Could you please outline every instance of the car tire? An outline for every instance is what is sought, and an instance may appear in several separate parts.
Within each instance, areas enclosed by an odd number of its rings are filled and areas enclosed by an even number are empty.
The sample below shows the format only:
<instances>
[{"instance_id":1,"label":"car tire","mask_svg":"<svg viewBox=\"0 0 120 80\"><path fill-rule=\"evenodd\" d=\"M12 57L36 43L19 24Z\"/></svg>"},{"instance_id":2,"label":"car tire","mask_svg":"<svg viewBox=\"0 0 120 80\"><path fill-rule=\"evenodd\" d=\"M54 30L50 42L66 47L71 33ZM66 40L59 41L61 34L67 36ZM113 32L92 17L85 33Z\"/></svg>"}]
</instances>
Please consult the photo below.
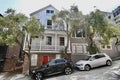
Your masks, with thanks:
<instances>
[{"instance_id":1,"label":"car tire","mask_svg":"<svg viewBox=\"0 0 120 80\"><path fill-rule=\"evenodd\" d=\"M85 65L84 69L85 71L89 71L91 69L90 65Z\"/></svg>"},{"instance_id":2,"label":"car tire","mask_svg":"<svg viewBox=\"0 0 120 80\"><path fill-rule=\"evenodd\" d=\"M106 63L107 66L111 66L112 64L113 63L109 60L107 60Z\"/></svg>"},{"instance_id":3,"label":"car tire","mask_svg":"<svg viewBox=\"0 0 120 80\"><path fill-rule=\"evenodd\" d=\"M65 74L68 75L72 73L72 68L68 67L67 66L64 70Z\"/></svg>"},{"instance_id":4,"label":"car tire","mask_svg":"<svg viewBox=\"0 0 120 80\"><path fill-rule=\"evenodd\" d=\"M43 80L43 76L42 73L39 72L35 74L35 80Z\"/></svg>"}]
</instances>

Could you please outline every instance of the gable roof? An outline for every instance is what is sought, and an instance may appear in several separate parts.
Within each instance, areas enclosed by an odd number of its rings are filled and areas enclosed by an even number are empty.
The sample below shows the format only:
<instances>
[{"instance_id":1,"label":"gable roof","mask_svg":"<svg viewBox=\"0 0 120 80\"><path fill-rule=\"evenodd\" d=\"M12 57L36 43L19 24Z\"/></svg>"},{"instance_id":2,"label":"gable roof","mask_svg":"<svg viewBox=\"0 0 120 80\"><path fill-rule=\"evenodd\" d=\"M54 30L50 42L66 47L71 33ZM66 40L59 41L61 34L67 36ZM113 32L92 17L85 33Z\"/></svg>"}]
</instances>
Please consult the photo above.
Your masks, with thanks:
<instances>
[{"instance_id":1,"label":"gable roof","mask_svg":"<svg viewBox=\"0 0 120 80\"><path fill-rule=\"evenodd\" d=\"M51 5L49 5L38 10L32 13L30 13L30 17L31 16L45 9L49 7L52 7L58 11L57 9L50 4Z\"/></svg>"}]
</instances>

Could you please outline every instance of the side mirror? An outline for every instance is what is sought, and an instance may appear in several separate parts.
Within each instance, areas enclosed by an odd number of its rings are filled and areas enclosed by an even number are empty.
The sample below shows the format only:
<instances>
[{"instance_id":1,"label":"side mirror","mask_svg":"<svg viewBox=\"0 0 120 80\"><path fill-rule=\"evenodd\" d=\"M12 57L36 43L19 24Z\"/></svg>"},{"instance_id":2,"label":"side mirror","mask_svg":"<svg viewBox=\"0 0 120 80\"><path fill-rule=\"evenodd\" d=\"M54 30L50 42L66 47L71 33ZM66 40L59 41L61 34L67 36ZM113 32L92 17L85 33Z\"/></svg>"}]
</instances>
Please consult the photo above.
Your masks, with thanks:
<instances>
[{"instance_id":1,"label":"side mirror","mask_svg":"<svg viewBox=\"0 0 120 80\"><path fill-rule=\"evenodd\" d=\"M91 58L90 61L93 61L95 59Z\"/></svg>"}]
</instances>

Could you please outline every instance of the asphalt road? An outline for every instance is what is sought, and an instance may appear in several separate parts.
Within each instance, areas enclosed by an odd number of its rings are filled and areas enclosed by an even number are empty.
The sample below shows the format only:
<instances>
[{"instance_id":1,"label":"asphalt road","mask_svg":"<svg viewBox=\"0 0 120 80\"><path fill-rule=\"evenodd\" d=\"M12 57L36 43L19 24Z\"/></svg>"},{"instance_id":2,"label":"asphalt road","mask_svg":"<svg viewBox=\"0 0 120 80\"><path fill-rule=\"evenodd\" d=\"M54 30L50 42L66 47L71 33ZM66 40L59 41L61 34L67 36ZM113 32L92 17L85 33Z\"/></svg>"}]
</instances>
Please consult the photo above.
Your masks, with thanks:
<instances>
[{"instance_id":1,"label":"asphalt road","mask_svg":"<svg viewBox=\"0 0 120 80\"><path fill-rule=\"evenodd\" d=\"M112 73L115 72L119 74L120 74L120 64L120 60L116 60L118 61L114 61L112 66L104 66L93 69L89 71L79 71L75 70L71 75L67 75L61 74L48 77L44 78L44 80L120 80L120 75L119 76L115 74ZM29 76L25 76L22 74L18 74L16 75L10 76L6 78L0 78L0 80L32 80Z\"/></svg>"}]
</instances>

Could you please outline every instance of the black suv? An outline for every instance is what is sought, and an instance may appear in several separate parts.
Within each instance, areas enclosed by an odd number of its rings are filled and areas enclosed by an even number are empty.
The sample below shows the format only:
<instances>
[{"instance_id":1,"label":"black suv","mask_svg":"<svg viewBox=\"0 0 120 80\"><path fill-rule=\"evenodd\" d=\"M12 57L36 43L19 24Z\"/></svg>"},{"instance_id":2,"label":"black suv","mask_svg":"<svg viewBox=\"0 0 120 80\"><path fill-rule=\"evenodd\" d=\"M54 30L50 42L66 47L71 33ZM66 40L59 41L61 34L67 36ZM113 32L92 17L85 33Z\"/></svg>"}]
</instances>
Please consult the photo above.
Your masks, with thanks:
<instances>
[{"instance_id":1,"label":"black suv","mask_svg":"<svg viewBox=\"0 0 120 80\"><path fill-rule=\"evenodd\" d=\"M31 71L32 77L36 80L42 80L44 76L47 76L56 74L61 73L65 73L67 75L71 74L73 71L72 67L73 69L73 62L71 60L65 59L61 58L63 59L53 59L46 64L38 68Z\"/></svg>"}]
</instances>

